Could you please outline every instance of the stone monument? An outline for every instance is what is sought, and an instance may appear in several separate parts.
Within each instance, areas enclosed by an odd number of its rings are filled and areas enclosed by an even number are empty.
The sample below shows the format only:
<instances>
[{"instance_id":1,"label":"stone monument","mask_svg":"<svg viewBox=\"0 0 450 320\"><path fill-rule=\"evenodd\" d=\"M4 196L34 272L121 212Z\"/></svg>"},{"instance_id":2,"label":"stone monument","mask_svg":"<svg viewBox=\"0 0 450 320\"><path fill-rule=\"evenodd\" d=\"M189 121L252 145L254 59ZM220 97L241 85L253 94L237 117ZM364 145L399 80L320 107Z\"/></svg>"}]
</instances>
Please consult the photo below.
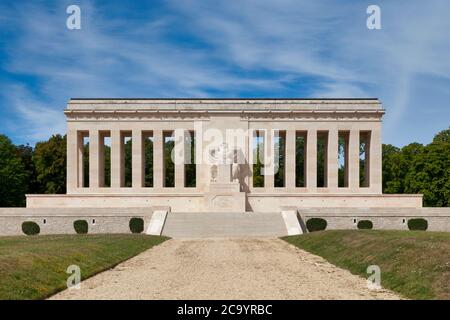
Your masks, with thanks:
<instances>
[{"instance_id":1,"label":"stone monument","mask_svg":"<svg viewBox=\"0 0 450 320\"><path fill-rule=\"evenodd\" d=\"M236 162L234 150L230 150L226 142L212 148L209 153L210 157L210 180L209 191L205 193L205 204L209 211L214 212L245 212L245 207L246 203L245 192L241 191L241 185L239 181L239 164Z\"/></svg>"}]
</instances>

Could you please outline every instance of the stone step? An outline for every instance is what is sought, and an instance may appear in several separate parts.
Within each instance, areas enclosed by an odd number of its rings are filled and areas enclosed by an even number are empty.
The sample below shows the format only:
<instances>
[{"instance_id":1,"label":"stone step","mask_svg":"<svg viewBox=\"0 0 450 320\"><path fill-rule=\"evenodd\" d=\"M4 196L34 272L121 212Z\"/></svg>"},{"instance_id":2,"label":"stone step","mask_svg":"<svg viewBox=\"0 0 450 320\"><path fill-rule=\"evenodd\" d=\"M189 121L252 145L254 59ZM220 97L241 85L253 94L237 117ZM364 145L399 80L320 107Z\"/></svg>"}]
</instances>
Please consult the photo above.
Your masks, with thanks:
<instances>
[{"instance_id":1,"label":"stone step","mask_svg":"<svg viewBox=\"0 0 450 320\"><path fill-rule=\"evenodd\" d=\"M177 213L171 212L167 216L162 233L163 235L175 238L212 238L235 237L277 237L287 235L287 230L283 219L281 213L255 213L251 212L239 213Z\"/></svg>"}]
</instances>

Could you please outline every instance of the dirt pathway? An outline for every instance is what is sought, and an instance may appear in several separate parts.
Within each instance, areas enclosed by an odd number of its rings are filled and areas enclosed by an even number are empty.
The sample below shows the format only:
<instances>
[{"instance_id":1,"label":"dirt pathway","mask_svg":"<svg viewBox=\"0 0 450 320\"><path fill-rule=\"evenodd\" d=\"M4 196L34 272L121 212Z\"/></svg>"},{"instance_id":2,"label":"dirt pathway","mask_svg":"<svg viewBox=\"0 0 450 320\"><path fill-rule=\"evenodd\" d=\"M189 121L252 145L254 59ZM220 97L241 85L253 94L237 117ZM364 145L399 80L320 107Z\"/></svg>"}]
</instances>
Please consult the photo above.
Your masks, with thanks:
<instances>
[{"instance_id":1,"label":"dirt pathway","mask_svg":"<svg viewBox=\"0 0 450 320\"><path fill-rule=\"evenodd\" d=\"M109 270L82 282L80 290L66 290L52 297L52 299L398 299L398 296L386 290L376 292L367 289L365 280L330 264L323 259L299 249L279 239L215 239L189 240L171 239Z\"/></svg>"}]
</instances>

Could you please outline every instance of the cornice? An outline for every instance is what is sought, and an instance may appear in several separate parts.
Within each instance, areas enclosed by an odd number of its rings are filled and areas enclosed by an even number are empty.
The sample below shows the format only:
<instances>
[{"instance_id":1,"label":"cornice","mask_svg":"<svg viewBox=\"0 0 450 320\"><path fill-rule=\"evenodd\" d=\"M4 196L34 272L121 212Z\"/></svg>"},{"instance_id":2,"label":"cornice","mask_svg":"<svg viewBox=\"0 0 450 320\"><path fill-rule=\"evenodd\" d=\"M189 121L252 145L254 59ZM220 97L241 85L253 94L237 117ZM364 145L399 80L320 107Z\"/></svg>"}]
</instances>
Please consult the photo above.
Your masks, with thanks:
<instances>
[{"instance_id":1,"label":"cornice","mask_svg":"<svg viewBox=\"0 0 450 320\"><path fill-rule=\"evenodd\" d=\"M141 121L164 120L178 120L182 121L203 120L208 120L212 117L219 116L238 116L243 120L253 121L284 120L288 121L307 120L374 120L380 120L385 112L383 109L345 110L344 109L338 110L272 110L263 109L243 110L161 110L154 109L147 110L65 110L64 112L68 121Z\"/></svg>"}]
</instances>

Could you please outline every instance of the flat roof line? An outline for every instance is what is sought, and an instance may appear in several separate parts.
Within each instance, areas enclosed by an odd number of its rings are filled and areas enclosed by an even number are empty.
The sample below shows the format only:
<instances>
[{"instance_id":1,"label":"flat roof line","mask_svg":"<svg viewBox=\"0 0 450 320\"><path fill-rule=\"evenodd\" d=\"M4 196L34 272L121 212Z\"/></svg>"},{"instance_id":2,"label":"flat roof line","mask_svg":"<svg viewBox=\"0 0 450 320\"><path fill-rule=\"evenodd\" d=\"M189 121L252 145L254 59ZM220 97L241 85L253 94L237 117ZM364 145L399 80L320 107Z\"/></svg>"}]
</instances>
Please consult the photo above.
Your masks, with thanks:
<instances>
[{"instance_id":1,"label":"flat roof line","mask_svg":"<svg viewBox=\"0 0 450 320\"><path fill-rule=\"evenodd\" d=\"M70 98L70 101L75 100L209 100L213 101L216 100L300 100L298 101L307 100L364 100L380 100L377 98Z\"/></svg>"}]
</instances>

